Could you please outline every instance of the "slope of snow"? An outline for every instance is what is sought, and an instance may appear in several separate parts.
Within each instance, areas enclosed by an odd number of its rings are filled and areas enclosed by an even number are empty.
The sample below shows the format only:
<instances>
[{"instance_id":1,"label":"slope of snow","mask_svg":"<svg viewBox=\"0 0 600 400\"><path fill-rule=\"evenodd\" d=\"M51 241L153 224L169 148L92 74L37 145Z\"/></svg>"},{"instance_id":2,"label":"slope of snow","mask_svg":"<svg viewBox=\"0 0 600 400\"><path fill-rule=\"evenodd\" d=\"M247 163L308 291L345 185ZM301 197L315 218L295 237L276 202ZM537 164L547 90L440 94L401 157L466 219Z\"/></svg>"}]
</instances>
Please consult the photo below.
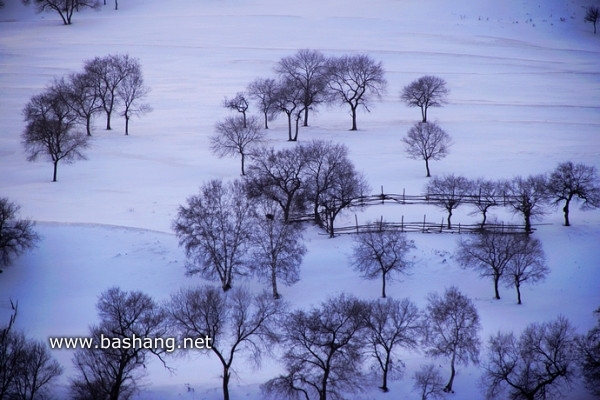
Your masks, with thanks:
<instances>
[{"instance_id":1,"label":"slope of snow","mask_svg":"<svg viewBox=\"0 0 600 400\"><path fill-rule=\"evenodd\" d=\"M6 315L8 298L19 300L18 326L34 337L83 335L96 318L94 305L99 293L111 286L142 290L161 300L182 286L201 281L184 275L184 256L170 228L178 206L207 179L239 177L239 160L214 158L207 145L215 123L229 113L221 107L222 97L235 95L254 78L272 76L275 62L301 48L317 49L329 55L363 52L383 62L389 86L387 94L367 113L358 114L358 132L349 132L350 118L345 107L322 108L310 115L310 127L300 129L300 141L322 137L347 144L353 160L376 191L420 193L426 183L423 163L405 158L400 139L421 114L398 101L401 88L425 73L444 77L451 90L448 106L430 110L430 116L452 135L455 143L448 158L431 164L433 175L452 172L470 177L506 178L550 171L561 161L572 160L600 167L600 74L596 68L600 55L600 43L583 21L584 1L515 0L495 1L439 0L307 1L288 4L272 0L171 2L132 0L122 3L117 13L108 6L97 12L87 10L73 16L73 26L64 27L56 14L37 14L13 0L0 13L0 194L22 205L22 214L38 222L36 229L43 238L38 248L22 256L0 276L0 317ZM524 305L516 306L514 288L502 289L502 300L492 300L492 284L459 267L453 259L456 235L414 234L416 265L412 275L389 286L394 297L408 297L423 307L427 294L454 284L475 301L482 319L484 340L499 329L520 331L525 325L566 315L582 333L595 324L592 312L600 305L600 211L572 212L572 228L563 227L558 208L545 216L535 235L543 241L551 273L543 283L523 289ZM110 53L127 53L141 60L154 112L131 122L131 136L123 136L124 121L115 114L112 132L103 131L103 116L97 116L88 160L59 166L59 182L51 184L51 165L46 162L27 163L19 138L24 127L21 112L28 99L56 78L81 69L84 60ZM281 292L293 307L306 307L343 290L371 299L379 294L379 281L365 282L350 268L351 236L329 239L311 226L304 235L309 249L302 267L301 282ZM172 375L153 362L140 399L220 399L219 362L205 356L171 361L178 371ZM233 396L260 399L258 385L281 372L279 364L267 359L259 371L240 360ZM445 214L433 207L386 205L355 212L359 221L384 218L441 221ZM391 385L394 398L416 398L410 376L426 359L417 352L402 355L408 369L403 379ZM455 385L458 398L480 398L477 367L460 367ZM285 121L281 118L273 123L268 135L275 147L288 147ZM53 353L67 369L61 383L66 386L71 369L69 351ZM458 209L454 221L476 222L467 209ZM360 398L390 398L376 391L374 383ZM587 398L578 381L568 398ZM340 218L340 224L354 224L354 211ZM504 220L518 220L501 209L493 212ZM444 378L448 374L446 362L439 361Z\"/></svg>"}]
</instances>

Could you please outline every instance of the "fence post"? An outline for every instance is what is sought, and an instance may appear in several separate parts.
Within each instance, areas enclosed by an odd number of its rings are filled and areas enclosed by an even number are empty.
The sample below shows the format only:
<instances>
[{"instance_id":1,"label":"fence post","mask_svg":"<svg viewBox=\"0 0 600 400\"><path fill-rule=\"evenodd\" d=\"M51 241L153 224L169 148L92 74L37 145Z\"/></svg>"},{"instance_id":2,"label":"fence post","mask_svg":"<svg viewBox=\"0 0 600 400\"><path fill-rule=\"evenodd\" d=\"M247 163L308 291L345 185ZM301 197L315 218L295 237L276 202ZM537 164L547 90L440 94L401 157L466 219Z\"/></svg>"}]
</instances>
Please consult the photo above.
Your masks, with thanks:
<instances>
[{"instance_id":1,"label":"fence post","mask_svg":"<svg viewBox=\"0 0 600 400\"><path fill-rule=\"evenodd\" d=\"M384 204L384 192L383 185L381 185L381 204Z\"/></svg>"},{"instance_id":2,"label":"fence post","mask_svg":"<svg viewBox=\"0 0 600 400\"><path fill-rule=\"evenodd\" d=\"M383 216L381 216L380 219L379 226L379 230L380 232L383 231Z\"/></svg>"},{"instance_id":3,"label":"fence post","mask_svg":"<svg viewBox=\"0 0 600 400\"><path fill-rule=\"evenodd\" d=\"M461 225L459 221L458 228L458 232L460 235L461 231Z\"/></svg>"},{"instance_id":4,"label":"fence post","mask_svg":"<svg viewBox=\"0 0 600 400\"><path fill-rule=\"evenodd\" d=\"M357 235L359 232L358 222L357 218L357 214L355 214L355 218L356 230Z\"/></svg>"},{"instance_id":5,"label":"fence post","mask_svg":"<svg viewBox=\"0 0 600 400\"><path fill-rule=\"evenodd\" d=\"M424 214L423 223L423 225L422 232L425 233L426 219L426 214Z\"/></svg>"},{"instance_id":6,"label":"fence post","mask_svg":"<svg viewBox=\"0 0 600 400\"><path fill-rule=\"evenodd\" d=\"M403 188L402 200L402 204L406 204L405 195L405 188Z\"/></svg>"},{"instance_id":7,"label":"fence post","mask_svg":"<svg viewBox=\"0 0 600 400\"><path fill-rule=\"evenodd\" d=\"M403 234L404 230L404 215L402 215L401 220L401 231Z\"/></svg>"},{"instance_id":8,"label":"fence post","mask_svg":"<svg viewBox=\"0 0 600 400\"><path fill-rule=\"evenodd\" d=\"M442 218L440 226L440 234L443 230L444 222L444 218Z\"/></svg>"}]
</instances>

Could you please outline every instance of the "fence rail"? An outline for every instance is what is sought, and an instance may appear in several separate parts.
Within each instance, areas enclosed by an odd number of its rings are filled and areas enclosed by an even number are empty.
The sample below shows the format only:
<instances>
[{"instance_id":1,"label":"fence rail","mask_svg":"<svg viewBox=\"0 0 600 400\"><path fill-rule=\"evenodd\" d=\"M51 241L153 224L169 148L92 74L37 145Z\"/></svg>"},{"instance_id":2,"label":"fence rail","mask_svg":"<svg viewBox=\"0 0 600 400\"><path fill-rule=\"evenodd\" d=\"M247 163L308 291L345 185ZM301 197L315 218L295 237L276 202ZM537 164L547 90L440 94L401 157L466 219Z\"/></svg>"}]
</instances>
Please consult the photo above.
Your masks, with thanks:
<instances>
[{"instance_id":1,"label":"fence rail","mask_svg":"<svg viewBox=\"0 0 600 400\"><path fill-rule=\"evenodd\" d=\"M370 224L336 227L334 230L336 234L349 234L372 230L380 230L386 228L399 229L403 232L440 233L473 233L488 232L514 234L526 232L524 224L487 224L483 226L479 223L475 224L468 224L454 223L450 229L446 226L444 220L440 223L426 221L426 216L420 222L405 222L402 215L402 222L377 222ZM365 207L390 203L405 205L428 204L433 205L438 204L449 198L449 194L442 194L432 193L416 195L407 195L403 189L402 194L384 192L382 186L380 194L376 194L354 198L350 202L350 207ZM512 200L517 200L516 196L496 195L483 196L480 194L464 195L460 196L460 202L465 204L478 205L505 206ZM306 214L295 214L290 216L290 221L315 221L315 214L310 213Z\"/></svg>"}]
</instances>

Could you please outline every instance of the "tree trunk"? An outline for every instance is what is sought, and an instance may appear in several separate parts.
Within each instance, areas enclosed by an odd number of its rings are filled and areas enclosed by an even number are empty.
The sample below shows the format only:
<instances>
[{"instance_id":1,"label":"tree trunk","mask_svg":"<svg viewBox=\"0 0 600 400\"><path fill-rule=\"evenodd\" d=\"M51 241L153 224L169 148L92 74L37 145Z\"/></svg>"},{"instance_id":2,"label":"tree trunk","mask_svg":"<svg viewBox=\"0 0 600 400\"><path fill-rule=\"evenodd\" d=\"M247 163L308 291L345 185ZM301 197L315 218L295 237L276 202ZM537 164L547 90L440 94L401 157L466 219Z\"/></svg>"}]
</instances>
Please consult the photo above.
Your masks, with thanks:
<instances>
[{"instance_id":1,"label":"tree trunk","mask_svg":"<svg viewBox=\"0 0 600 400\"><path fill-rule=\"evenodd\" d=\"M272 286L273 296L274 299L278 299L280 298L280 294L278 292L277 288L276 269L274 266L271 266L271 282Z\"/></svg>"},{"instance_id":2,"label":"tree trunk","mask_svg":"<svg viewBox=\"0 0 600 400\"><path fill-rule=\"evenodd\" d=\"M382 298L386 298L386 274L384 273L382 273Z\"/></svg>"},{"instance_id":3,"label":"tree trunk","mask_svg":"<svg viewBox=\"0 0 600 400\"><path fill-rule=\"evenodd\" d=\"M126 115L125 118L126 122L125 129L125 135L128 135L128 129L129 119L130 119L128 115Z\"/></svg>"},{"instance_id":4,"label":"tree trunk","mask_svg":"<svg viewBox=\"0 0 600 400\"><path fill-rule=\"evenodd\" d=\"M427 108L425 106L421 106L422 120L423 123L426 123L427 121Z\"/></svg>"},{"instance_id":5,"label":"tree trunk","mask_svg":"<svg viewBox=\"0 0 600 400\"><path fill-rule=\"evenodd\" d=\"M115 10L118 10L118 0L115 0Z\"/></svg>"},{"instance_id":6,"label":"tree trunk","mask_svg":"<svg viewBox=\"0 0 600 400\"><path fill-rule=\"evenodd\" d=\"M292 128L291 113L287 113L288 121L288 141L293 141L292 138Z\"/></svg>"},{"instance_id":7,"label":"tree trunk","mask_svg":"<svg viewBox=\"0 0 600 400\"><path fill-rule=\"evenodd\" d=\"M450 393L454 392L452 390L453 380L455 376L455 359L456 355L453 353L451 361L451 375L449 380L447 384L444 388L444 392Z\"/></svg>"},{"instance_id":8,"label":"tree trunk","mask_svg":"<svg viewBox=\"0 0 600 400\"><path fill-rule=\"evenodd\" d=\"M309 111L308 107L305 107L304 112L304 120L303 125L304 127L308 127L308 119Z\"/></svg>"},{"instance_id":9,"label":"tree trunk","mask_svg":"<svg viewBox=\"0 0 600 400\"><path fill-rule=\"evenodd\" d=\"M498 274L497 273L494 277L494 283L495 297L498 301L500 299L499 290L499 283L500 275Z\"/></svg>"},{"instance_id":10,"label":"tree trunk","mask_svg":"<svg viewBox=\"0 0 600 400\"><path fill-rule=\"evenodd\" d=\"M529 234L532 232L531 229L531 224L530 217L529 213L525 213L524 215L525 227L525 231L528 235Z\"/></svg>"},{"instance_id":11,"label":"tree trunk","mask_svg":"<svg viewBox=\"0 0 600 400\"><path fill-rule=\"evenodd\" d=\"M389 392L389 388L387 386L389 368L390 360L390 353L386 351L386 359L383 368L382 386L379 388L385 393Z\"/></svg>"},{"instance_id":12,"label":"tree trunk","mask_svg":"<svg viewBox=\"0 0 600 400\"><path fill-rule=\"evenodd\" d=\"M109 112L106 113L107 115L106 130L110 130L112 129L111 126L111 113Z\"/></svg>"},{"instance_id":13,"label":"tree trunk","mask_svg":"<svg viewBox=\"0 0 600 400\"><path fill-rule=\"evenodd\" d=\"M447 227L448 229L452 229L451 224L452 209L450 209L448 210Z\"/></svg>"},{"instance_id":14,"label":"tree trunk","mask_svg":"<svg viewBox=\"0 0 600 400\"><path fill-rule=\"evenodd\" d=\"M242 151L241 156L241 175L244 176L245 176L245 155Z\"/></svg>"},{"instance_id":15,"label":"tree trunk","mask_svg":"<svg viewBox=\"0 0 600 400\"><path fill-rule=\"evenodd\" d=\"M355 108L352 104L351 106L352 124L352 128L349 130L354 131L358 130L357 129L356 116L356 106Z\"/></svg>"},{"instance_id":16,"label":"tree trunk","mask_svg":"<svg viewBox=\"0 0 600 400\"><path fill-rule=\"evenodd\" d=\"M230 398L228 389L228 385L230 377L229 367L225 366L224 365L223 376L222 386L223 392L223 399L225 400L229 400Z\"/></svg>"},{"instance_id":17,"label":"tree trunk","mask_svg":"<svg viewBox=\"0 0 600 400\"><path fill-rule=\"evenodd\" d=\"M570 226L569 215L569 208L571 197L570 195L569 197L565 202L565 206L563 207L564 217L564 225L566 226Z\"/></svg>"},{"instance_id":18,"label":"tree trunk","mask_svg":"<svg viewBox=\"0 0 600 400\"><path fill-rule=\"evenodd\" d=\"M426 171L427 173L426 177L431 177L430 172L430 170L428 162L428 158L425 158L426 167Z\"/></svg>"},{"instance_id":19,"label":"tree trunk","mask_svg":"<svg viewBox=\"0 0 600 400\"><path fill-rule=\"evenodd\" d=\"M299 130L299 120L301 119L300 116L302 114L298 113L296 117L295 126L295 137L294 135L293 141L297 141L298 134Z\"/></svg>"},{"instance_id":20,"label":"tree trunk","mask_svg":"<svg viewBox=\"0 0 600 400\"><path fill-rule=\"evenodd\" d=\"M518 280L515 281L515 285L517 292L518 304L521 305L522 303L521 299L520 284L518 281Z\"/></svg>"},{"instance_id":21,"label":"tree trunk","mask_svg":"<svg viewBox=\"0 0 600 400\"><path fill-rule=\"evenodd\" d=\"M264 129L269 129L268 126L268 113L266 112L264 112Z\"/></svg>"},{"instance_id":22,"label":"tree trunk","mask_svg":"<svg viewBox=\"0 0 600 400\"><path fill-rule=\"evenodd\" d=\"M86 130L87 136L91 136L91 114L86 117Z\"/></svg>"},{"instance_id":23,"label":"tree trunk","mask_svg":"<svg viewBox=\"0 0 600 400\"><path fill-rule=\"evenodd\" d=\"M52 182L56 182L57 180L57 172L58 160L54 161L53 162L53 178Z\"/></svg>"}]
</instances>

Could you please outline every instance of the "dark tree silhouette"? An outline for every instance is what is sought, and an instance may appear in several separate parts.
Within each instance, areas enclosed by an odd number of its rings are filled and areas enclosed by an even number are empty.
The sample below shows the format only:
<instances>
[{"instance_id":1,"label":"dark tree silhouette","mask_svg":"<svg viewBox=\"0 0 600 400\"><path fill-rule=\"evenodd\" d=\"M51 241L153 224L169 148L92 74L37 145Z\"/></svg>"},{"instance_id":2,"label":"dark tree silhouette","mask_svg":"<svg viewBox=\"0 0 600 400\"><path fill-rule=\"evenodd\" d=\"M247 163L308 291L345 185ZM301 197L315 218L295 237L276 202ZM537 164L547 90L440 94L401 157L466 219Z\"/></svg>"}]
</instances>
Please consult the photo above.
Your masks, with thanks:
<instances>
[{"instance_id":1,"label":"dark tree silhouette","mask_svg":"<svg viewBox=\"0 0 600 400\"><path fill-rule=\"evenodd\" d=\"M96 92L94 83L86 73L75 73L69 75L67 80L62 79L55 86L61 89L59 91L67 94L67 101L79 117L81 121L85 123L87 135L91 137L91 123L93 115L102 110L99 98Z\"/></svg>"},{"instance_id":2,"label":"dark tree silhouette","mask_svg":"<svg viewBox=\"0 0 600 400\"><path fill-rule=\"evenodd\" d=\"M414 159L422 159L425 161L427 177L431 177L429 165L429 160L439 160L447 156L449 152L449 148L452 144L451 137L435 123L422 123L416 124L409 130L407 134L402 140L405 145L405 150L409 158Z\"/></svg>"},{"instance_id":3,"label":"dark tree silhouette","mask_svg":"<svg viewBox=\"0 0 600 400\"><path fill-rule=\"evenodd\" d=\"M473 302L455 287L450 287L441 298L437 293L429 294L425 318L427 332L424 341L427 355L438 358L439 357L450 359L451 374L448 382L444 388L444 392L453 392L453 383L456 371L455 364L478 363L478 359L480 344L478 333L481 328L478 314Z\"/></svg>"},{"instance_id":4,"label":"dark tree silhouette","mask_svg":"<svg viewBox=\"0 0 600 400\"><path fill-rule=\"evenodd\" d=\"M263 115L264 119L264 128L268 130L268 122L273 120L280 111L277 107L275 98L277 86L277 82L273 79L269 78L257 78L249 84L247 90L250 98L255 100L259 109Z\"/></svg>"},{"instance_id":5,"label":"dark tree silhouette","mask_svg":"<svg viewBox=\"0 0 600 400\"><path fill-rule=\"evenodd\" d=\"M363 347L362 335L366 327L365 318L367 307L363 302L351 296L343 294L323 302L320 307L315 307L307 311L299 310L290 313L279 323L283 331L282 342L285 350L282 359L286 373L263 384L263 391L269 399L292 399L297 398L326 400L340 398L340 393L353 393L362 390L361 379L362 375Z\"/></svg>"},{"instance_id":6,"label":"dark tree silhouette","mask_svg":"<svg viewBox=\"0 0 600 400\"><path fill-rule=\"evenodd\" d=\"M414 381L413 389L419 391L422 400L435 399L444 399L443 388L444 386L440 372L437 366L433 364L428 364L426 365L422 365L420 369L414 373L413 379Z\"/></svg>"},{"instance_id":7,"label":"dark tree silhouette","mask_svg":"<svg viewBox=\"0 0 600 400\"><path fill-rule=\"evenodd\" d=\"M129 131L129 121L132 116L138 116L152 111L152 107L146 103L140 103L148 94L151 90L144 83L141 67L138 59L131 59L127 60L125 57L120 60L129 64L128 69L123 79L116 88L116 92L123 107L121 114L125 119L125 134L128 135Z\"/></svg>"},{"instance_id":8,"label":"dark tree silhouette","mask_svg":"<svg viewBox=\"0 0 600 400\"><path fill-rule=\"evenodd\" d=\"M596 25L598 20L600 16L600 8L595 6L591 6L586 9L586 14L584 18L585 23L586 22L591 22L593 25L594 30L594 34L596 34Z\"/></svg>"},{"instance_id":9,"label":"dark tree silhouette","mask_svg":"<svg viewBox=\"0 0 600 400\"><path fill-rule=\"evenodd\" d=\"M301 110L304 114L303 125L308 127L308 121L309 109L314 110L315 107L324 101L328 78L327 64L327 60L323 54L317 50L302 49L292 56L282 58L275 67L275 71L282 77L284 81L288 80L294 82L297 86L301 88Z\"/></svg>"},{"instance_id":10,"label":"dark tree silhouette","mask_svg":"<svg viewBox=\"0 0 600 400\"><path fill-rule=\"evenodd\" d=\"M62 161L69 163L77 159L86 159L82 152L88 145L88 137L83 133L77 130L78 116L67 101L65 94L59 94L55 89L47 90L41 94L32 97L23 110L24 117L27 124L22 136L23 143L29 161L36 161L40 156L49 158L53 164L53 182L57 181L58 162Z\"/></svg>"},{"instance_id":11,"label":"dark tree silhouette","mask_svg":"<svg viewBox=\"0 0 600 400\"><path fill-rule=\"evenodd\" d=\"M446 103L446 98L449 93L444 79L434 76L424 76L404 87L401 94L401 99L410 107L420 107L422 115L422 122L427 122L427 111L429 107L439 107Z\"/></svg>"},{"instance_id":12,"label":"dark tree silhouette","mask_svg":"<svg viewBox=\"0 0 600 400\"><path fill-rule=\"evenodd\" d=\"M0 267L6 267L10 265L14 258L18 256L27 250L35 247L39 237L33 229L34 223L28 219L23 219L18 216L20 208L21 207L5 198L0 198Z\"/></svg>"},{"instance_id":13,"label":"dark tree silhouette","mask_svg":"<svg viewBox=\"0 0 600 400\"><path fill-rule=\"evenodd\" d=\"M217 133L209 138L211 151L219 157L240 155L241 159L241 174L245 176L245 159L254 149L265 141L266 134L261 130L260 125L257 119L251 116L247 121L240 117L227 117L225 120L217 123L215 129Z\"/></svg>"},{"instance_id":14,"label":"dark tree silhouette","mask_svg":"<svg viewBox=\"0 0 600 400\"><path fill-rule=\"evenodd\" d=\"M548 268L545 261L545 257L541 242L537 239L526 235L513 235L516 236L523 236L515 245L516 252L507 265L503 279L507 286L514 286L517 292L517 296L518 304L522 304L520 287L524 283L534 284L544 279L549 272Z\"/></svg>"},{"instance_id":15,"label":"dark tree silhouette","mask_svg":"<svg viewBox=\"0 0 600 400\"><path fill-rule=\"evenodd\" d=\"M542 216L546 212L544 208L549 199L547 187L547 180L546 175L539 175L531 175L526 178L518 176L509 181L504 183L505 200L509 207L516 213L522 214L525 222L525 233L532 233L531 220Z\"/></svg>"},{"instance_id":16,"label":"dark tree silhouette","mask_svg":"<svg viewBox=\"0 0 600 400\"><path fill-rule=\"evenodd\" d=\"M481 230L485 230L485 225L487 221L487 215L490 208L502 205L501 204L500 200L503 193L503 188L501 184L495 181L482 178L479 178L472 182L472 186L474 191L475 200L473 204L482 215ZM473 211L472 215L478 213Z\"/></svg>"},{"instance_id":17,"label":"dark tree silhouette","mask_svg":"<svg viewBox=\"0 0 600 400\"><path fill-rule=\"evenodd\" d=\"M560 317L554 321L540 324L536 323L528 325L517 340L513 332L507 333L500 332L490 338L488 348L488 358L484 365L484 374L482 378L482 383L488 398L502 398L530 400L551 398L560 393L561 386L570 382L577 372L575 367L577 354L575 350L575 337L574 330L566 318Z\"/></svg>"},{"instance_id":18,"label":"dark tree silhouette","mask_svg":"<svg viewBox=\"0 0 600 400\"><path fill-rule=\"evenodd\" d=\"M585 334L577 337L577 343L579 351L579 361L585 385L590 392L596 397L600 397L600 307L595 312L595 314L598 319L596 326L595 326Z\"/></svg>"},{"instance_id":19,"label":"dark tree silhouette","mask_svg":"<svg viewBox=\"0 0 600 400\"><path fill-rule=\"evenodd\" d=\"M232 98L225 98L223 101L223 107L236 111L242 114L243 128L246 128L247 115L247 111L249 107L249 103L244 92L239 92Z\"/></svg>"},{"instance_id":20,"label":"dark tree silhouette","mask_svg":"<svg viewBox=\"0 0 600 400\"><path fill-rule=\"evenodd\" d=\"M303 113L302 103L303 99L303 89L297 82L288 77L286 77L278 82L275 89L273 102L275 107L279 112L283 112L287 117L288 123L288 141L297 141L299 129L299 122L302 117ZM294 135L292 135L292 118L295 122L295 128Z\"/></svg>"},{"instance_id":21,"label":"dark tree silhouette","mask_svg":"<svg viewBox=\"0 0 600 400\"><path fill-rule=\"evenodd\" d=\"M59 14L62 20L64 25L70 25L72 22L72 17L75 11L79 11L80 8L88 7L91 8L96 9L100 7L99 0L22 0L24 5L34 4L36 8L36 13L47 12L55 12Z\"/></svg>"},{"instance_id":22,"label":"dark tree silhouette","mask_svg":"<svg viewBox=\"0 0 600 400\"><path fill-rule=\"evenodd\" d=\"M205 279L219 281L224 291L231 289L234 275L240 275L247 272L245 263L250 233L252 228L250 215L251 203L247 198L242 183L238 181L225 183L220 180L212 180L202 185L199 194L187 198L187 206L179 206L178 214L173 223L173 228L179 240L179 244L185 248L187 259L186 267L190 275L198 273Z\"/></svg>"},{"instance_id":23,"label":"dark tree silhouette","mask_svg":"<svg viewBox=\"0 0 600 400\"><path fill-rule=\"evenodd\" d=\"M451 174L440 178L435 177L426 185L426 191L428 200L437 206L444 209L448 212L447 225L448 229L452 228L451 223L451 219L454 209L461 205L466 198L472 194L472 182L464 177Z\"/></svg>"},{"instance_id":24,"label":"dark tree silhouette","mask_svg":"<svg viewBox=\"0 0 600 400\"><path fill-rule=\"evenodd\" d=\"M387 83L385 79L385 72L381 62L377 62L367 55L363 54L357 55L346 55L328 60L328 90L333 101L337 101L343 104L347 104L350 108L352 120L352 126L350 130L354 131L357 130L357 111L360 106L370 112L369 105L372 100L380 98L386 89Z\"/></svg>"},{"instance_id":25,"label":"dark tree silhouette","mask_svg":"<svg viewBox=\"0 0 600 400\"><path fill-rule=\"evenodd\" d=\"M298 224L286 223L283 218L283 213L279 205L271 200L261 200L253 210L254 228L250 236L251 247L249 264L252 271L271 285L273 297L277 300L280 296L277 287L277 279L282 280L287 286L296 283L299 279L299 267L307 250L302 239L302 226Z\"/></svg>"},{"instance_id":26,"label":"dark tree silhouette","mask_svg":"<svg viewBox=\"0 0 600 400\"><path fill-rule=\"evenodd\" d=\"M46 343L27 338L23 332L14 330L14 324L17 314L17 305L11 301L12 312L8 324L0 327L0 399L17 400L45 399L49 397L51 384L62 374L63 369L57 361L52 358Z\"/></svg>"},{"instance_id":27,"label":"dark tree silhouette","mask_svg":"<svg viewBox=\"0 0 600 400\"><path fill-rule=\"evenodd\" d=\"M103 339L110 338L111 343L119 342L119 345L101 345L89 348L83 348L76 351L73 358L73 363L76 370L76 376L71 382L71 398L76 400L95 399L121 400L130 398L138 387L137 381L142 376L149 360L149 356L154 355L166 366L163 356L167 351L168 347L157 345L153 338L166 338L169 332L166 321L166 313L151 297L139 291L126 292L117 287L112 287L101 294L96 305L100 319L99 325L90 326L90 335L96 343L101 344ZM134 338L140 339L140 345L134 345Z\"/></svg>"},{"instance_id":28,"label":"dark tree silhouette","mask_svg":"<svg viewBox=\"0 0 600 400\"><path fill-rule=\"evenodd\" d=\"M386 285L387 281L393 279L393 274L406 274L413 264L412 262L408 260L407 254L410 250L415 249L414 241L407 239L405 234L398 229L394 228L385 228L382 223L379 230L370 230L360 233L355 236L352 259L352 264L357 271L361 272L363 277L367 279L382 278L382 298L386 298Z\"/></svg>"},{"instance_id":29,"label":"dark tree silhouette","mask_svg":"<svg viewBox=\"0 0 600 400\"><path fill-rule=\"evenodd\" d=\"M404 366L401 360L397 358L396 353L399 348L414 349L418 347L422 329L419 309L408 299L398 300L387 298L370 302L367 317L367 329L370 334L366 336L370 354L375 359L376 367L382 374L382 384L379 388L384 392L389 392L388 379L396 379L401 378Z\"/></svg>"},{"instance_id":30,"label":"dark tree silhouette","mask_svg":"<svg viewBox=\"0 0 600 400\"><path fill-rule=\"evenodd\" d=\"M197 288L183 289L172 295L167 307L169 316L168 321L182 338L198 337L207 338L210 343L205 349L215 355L223 367L222 380L223 400L230 400L229 383L231 376L235 371L233 367L234 361L239 353L249 353L252 361L259 363L263 353L275 339L276 324L283 313L284 303L275 300L265 292L257 295L253 295L245 289L237 288L225 293L211 286L202 286Z\"/></svg>"},{"instance_id":31,"label":"dark tree silhouette","mask_svg":"<svg viewBox=\"0 0 600 400\"><path fill-rule=\"evenodd\" d=\"M262 197L277 202L283 211L283 219L288 222L291 214L303 210L304 206L302 178L306 168L307 161L302 155L301 146L276 151L272 148L262 148L252 154L252 162L249 166L246 182L247 193L252 198Z\"/></svg>"},{"instance_id":32,"label":"dark tree silhouette","mask_svg":"<svg viewBox=\"0 0 600 400\"><path fill-rule=\"evenodd\" d=\"M600 207L600 180L595 167L579 163L579 165L570 161L559 164L551 174L547 183L548 194L551 199L553 204L557 205L564 200L564 205L562 209L564 214L564 222L565 226L570 226L569 213L569 208L570 204L573 199L578 199L582 201L581 209L591 209Z\"/></svg>"},{"instance_id":33,"label":"dark tree silhouette","mask_svg":"<svg viewBox=\"0 0 600 400\"><path fill-rule=\"evenodd\" d=\"M493 278L495 298L500 300L499 287L499 283L512 259L521 251L520 241L524 239L519 235L491 232L485 232L471 238L461 238L459 241L458 250L456 256L457 261L465 268L469 268L478 272L481 277L489 277Z\"/></svg>"}]
</instances>

